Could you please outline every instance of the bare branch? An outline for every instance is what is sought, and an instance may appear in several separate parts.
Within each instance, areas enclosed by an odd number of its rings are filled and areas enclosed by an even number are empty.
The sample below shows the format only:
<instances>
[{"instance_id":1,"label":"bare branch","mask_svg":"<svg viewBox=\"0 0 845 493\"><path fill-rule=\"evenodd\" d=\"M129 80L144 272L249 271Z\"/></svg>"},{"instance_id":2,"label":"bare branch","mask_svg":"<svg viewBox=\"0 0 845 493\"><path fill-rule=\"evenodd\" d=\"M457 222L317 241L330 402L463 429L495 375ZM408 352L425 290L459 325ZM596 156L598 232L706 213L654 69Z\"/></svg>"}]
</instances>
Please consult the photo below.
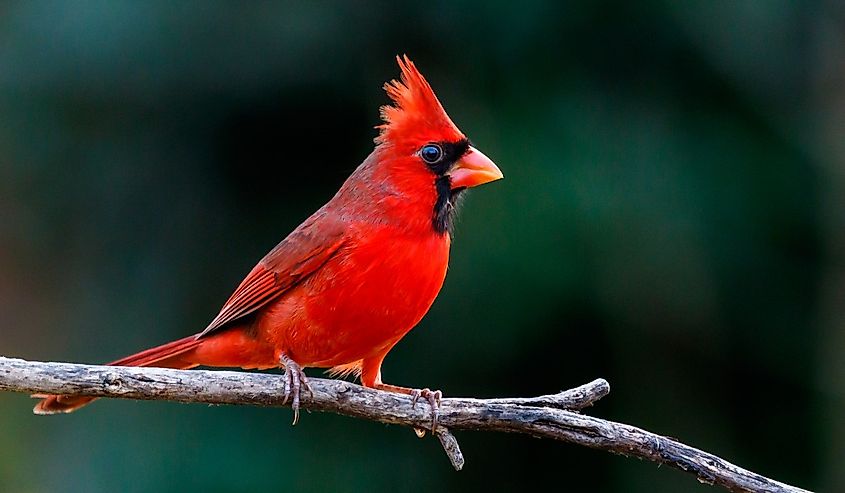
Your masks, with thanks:
<instances>
[{"instance_id":1,"label":"bare branch","mask_svg":"<svg viewBox=\"0 0 845 493\"><path fill-rule=\"evenodd\" d=\"M459 470L465 461L451 430L472 430L522 433L541 438L549 438L669 465L694 474L701 482L718 485L735 492L797 493L806 491L770 479L737 466L711 454L636 427L584 415L574 411L591 405L610 391L606 380L599 379L582 386L556 394L532 398L487 399L443 398L439 412L439 426L435 433L454 467ZM76 364L31 362L18 359L0 357L0 390L44 394L57 394L219 404L241 404L263 406L282 406L281 378L277 375L227 371L181 370L80 365ZM412 406L410 397L366 388L345 381L310 378L313 394L303 395L303 407L317 411L326 411L358 418L425 429L430 426L431 412L427 405Z\"/></svg>"}]
</instances>

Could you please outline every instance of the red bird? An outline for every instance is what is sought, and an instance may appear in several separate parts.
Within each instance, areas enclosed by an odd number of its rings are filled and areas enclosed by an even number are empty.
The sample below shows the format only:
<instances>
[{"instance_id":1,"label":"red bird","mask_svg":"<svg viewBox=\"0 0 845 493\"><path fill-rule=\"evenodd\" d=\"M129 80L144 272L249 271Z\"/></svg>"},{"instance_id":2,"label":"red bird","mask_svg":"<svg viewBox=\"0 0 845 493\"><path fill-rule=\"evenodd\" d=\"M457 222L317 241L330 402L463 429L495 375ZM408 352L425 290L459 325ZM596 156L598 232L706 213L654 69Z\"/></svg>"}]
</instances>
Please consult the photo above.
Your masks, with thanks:
<instances>
[{"instance_id":1,"label":"red bird","mask_svg":"<svg viewBox=\"0 0 845 493\"><path fill-rule=\"evenodd\" d=\"M496 164L475 148L449 118L426 80L407 57L398 58L402 80L385 83L385 89L395 105L380 108L383 121L374 150L350 176L333 198L272 249L249 273L203 332L114 361L111 365L187 369L201 365L252 369L285 368L285 400L291 398L295 424L298 417L301 387L308 388L304 367L330 367L334 373L359 374L363 386L426 398L435 409L440 393L384 384L380 369L386 354L426 314L440 290L446 274L456 200L465 189L503 178ZM88 397L52 395L43 397L33 410L37 415L72 412L95 399Z\"/></svg>"}]
</instances>

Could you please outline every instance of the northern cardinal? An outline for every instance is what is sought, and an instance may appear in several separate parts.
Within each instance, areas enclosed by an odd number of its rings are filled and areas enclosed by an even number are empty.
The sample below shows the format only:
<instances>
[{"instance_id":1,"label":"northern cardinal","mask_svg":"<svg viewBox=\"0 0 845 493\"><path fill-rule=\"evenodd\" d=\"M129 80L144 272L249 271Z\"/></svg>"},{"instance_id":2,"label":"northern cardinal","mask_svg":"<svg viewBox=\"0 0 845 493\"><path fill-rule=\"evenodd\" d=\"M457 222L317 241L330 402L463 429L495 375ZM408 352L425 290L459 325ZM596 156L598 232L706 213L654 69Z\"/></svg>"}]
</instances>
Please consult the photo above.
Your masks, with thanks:
<instances>
[{"instance_id":1,"label":"northern cardinal","mask_svg":"<svg viewBox=\"0 0 845 493\"><path fill-rule=\"evenodd\" d=\"M393 105L381 107L382 119L374 150L345 182L335 196L270 251L245 278L204 331L115 361L109 365L187 369L201 365L250 369L285 368L284 396L291 399L295 424L299 413L301 388L309 389L303 367L332 368L333 373L358 374L364 386L428 399L434 412L441 393L383 384L380 368L389 350L425 316L441 288L447 269L456 201L465 189L500 179L504 175L490 159L473 147L445 112L431 88L407 56L397 57L402 77L384 84ZM70 413L95 399L89 397L38 395L42 400L33 408L36 414Z\"/></svg>"}]
</instances>

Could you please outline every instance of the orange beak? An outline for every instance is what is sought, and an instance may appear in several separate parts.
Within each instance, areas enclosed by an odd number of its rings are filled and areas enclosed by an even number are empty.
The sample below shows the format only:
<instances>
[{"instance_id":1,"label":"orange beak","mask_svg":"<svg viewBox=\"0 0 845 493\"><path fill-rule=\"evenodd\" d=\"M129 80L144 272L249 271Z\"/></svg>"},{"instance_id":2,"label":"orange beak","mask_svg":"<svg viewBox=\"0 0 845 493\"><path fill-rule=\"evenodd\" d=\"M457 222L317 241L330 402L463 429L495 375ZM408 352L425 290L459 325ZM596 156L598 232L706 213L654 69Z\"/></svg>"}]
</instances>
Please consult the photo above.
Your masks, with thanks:
<instances>
[{"instance_id":1,"label":"orange beak","mask_svg":"<svg viewBox=\"0 0 845 493\"><path fill-rule=\"evenodd\" d=\"M503 178L503 174L493 161L491 160L480 151L470 146L467 153L455 163L454 167L448 172L450 179L452 189L463 188L468 188L491 182Z\"/></svg>"}]
</instances>

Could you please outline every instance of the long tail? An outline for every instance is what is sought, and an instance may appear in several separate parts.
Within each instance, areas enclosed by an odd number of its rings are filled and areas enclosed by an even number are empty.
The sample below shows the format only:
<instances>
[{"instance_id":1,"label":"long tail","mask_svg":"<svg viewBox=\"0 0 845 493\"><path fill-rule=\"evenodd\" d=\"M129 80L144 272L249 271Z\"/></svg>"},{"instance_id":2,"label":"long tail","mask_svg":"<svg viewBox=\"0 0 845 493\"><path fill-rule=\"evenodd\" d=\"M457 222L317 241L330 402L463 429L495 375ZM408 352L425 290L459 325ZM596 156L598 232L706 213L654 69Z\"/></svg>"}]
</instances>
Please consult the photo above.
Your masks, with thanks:
<instances>
[{"instance_id":1,"label":"long tail","mask_svg":"<svg viewBox=\"0 0 845 493\"><path fill-rule=\"evenodd\" d=\"M191 359L185 357L187 352L191 352L208 339L199 339L195 336L191 336L134 354L107 364L111 366L122 366L143 367L152 366L166 368L187 369L199 366ZM43 398L33 409L34 414L43 415L72 412L88 404L97 398L90 397L53 395L36 395L32 397Z\"/></svg>"}]
</instances>

